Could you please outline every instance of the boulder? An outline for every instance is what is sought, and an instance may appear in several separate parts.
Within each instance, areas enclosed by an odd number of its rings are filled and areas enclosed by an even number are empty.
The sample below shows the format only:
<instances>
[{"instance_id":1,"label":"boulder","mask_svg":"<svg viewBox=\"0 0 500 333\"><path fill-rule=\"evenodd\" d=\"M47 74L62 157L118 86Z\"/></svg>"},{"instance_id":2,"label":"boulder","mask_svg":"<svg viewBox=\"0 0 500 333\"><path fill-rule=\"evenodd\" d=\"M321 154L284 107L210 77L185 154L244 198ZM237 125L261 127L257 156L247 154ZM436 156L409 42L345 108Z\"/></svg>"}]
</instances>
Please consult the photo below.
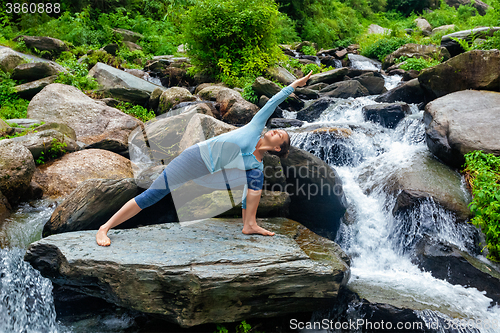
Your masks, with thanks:
<instances>
[{"instance_id":1,"label":"boulder","mask_svg":"<svg viewBox=\"0 0 500 333\"><path fill-rule=\"evenodd\" d=\"M69 51L68 46L61 40L49 37L32 36L20 35L12 40L17 41L23 40L28 48L35 48L41 51L48 51L54 54L58 54L64 51Z\"/></svg>"},{"instance_id":2,"label":"boulder","mask_svg":"<svg viewBox=\"0 0 500 333\"><path fill-rule=\"evenodd\" d=\"M335 103L334 99L327 97L322 97L314 102L314 103L303 109L297 112L296 119L303 121L312 122L319 118L323 111L327 109L331 105Z\"/></svg>"},{"instance_id":3,"label":"boulder","mask_svg":"<svg viewBox=\"0 0 500 333\"><path fill-rule=\"evenodd\" d=\"M4 219L8 217L12 208L6 197L3 195L1 191L0 192L0 223L4 221Z\"/></svg>"},{"instance_id":4,"label":"boulder","mask_svg":"<svg viewBox=\"0 0 500 333\"><path fill-rule=\"evenodd\" d=\"M49 85L55 82L58 77L57 75L53 75L45 78L19 85L15 86L14 88L19 96L22 98L30 100L44 88Z\"/></svg>"},{"instance_id":5,"label":"boulder","mask_svg":"<svg viewBox=\"0 0 500 333\"><path fill-rule=\"evenodd\" d=\"M445 62L433 67L422 70L418 78L421 86L432 99L441 97L447 94L454 92L468 89L481 90L500 91L500 50L474 50L459 55Z\"/></svg>"},{"instance_id":6,"label":"boulder","mask_svg":"<svg viewBox=\"0 0 500 333\"><path fill-rule=\"evenodd\" d=\"M268 237L242 234L241 220L227 219L206 219L197 223L181 224L173 223L109 232L113 244L107 248L99 247L95 242L95 231L84 231L53 235L31 244L24 259L55 283L92 296L98 297L121 306L161 316L184 327L216 322L233 322L256 317L272 317L303 310L312 311L335 303L340 287L346 284L350 275L349 260L337 244L318 236L294 221L283 218L260 220L262 226L276 232L276 236Z\"/></svg>"},{"instance_id":7,"label":"boulder","mask_svg":"<svg viewBox=\"0 0 500 333\"><path fill-rule=\"evenodd\" d=\"M457 41L453 40L453 38L461 39L470 42L474 39L483 39L487 37L493 36L493 34L500 30L500 27L480 27L475 29L459 31L446 35L441 38L441 46L446 48L448 50L452 57L454 57L465 51L460 45Z\"/></svg>"},{"instance_id":8,"label":"boulder","mask_svg":"<svg viewBox=\"0 0 500 333\"><path fill-rule=\"evenodd\" d=\"M185 87L194 85L195 83L194 79L190 77L187 73L185 69L181 68L173 67L175 63L174 63L162 72L160 80L162 85L166 87L186 86Z\"/></svg>"},{"instance_id":9,"label":"boulder","mask_svg":"<svg viewBox=\"0 0 500 333\"><path fill-rule=\"evenodd\" d=\"M194 109L187 112L196 112L189 121L184 134L179 144L180 151L182 151L190 146L221 134L229 132L237 128L224 122L218 120L211 116L203 114Z\"/></svg>"},{"instance_id":10,"label":"boulder","mask_svg":"<svg viewBox=\"0 0 500 333\"><path fill-rule=\"evenodd\" d=\"M27 190L22 195L20 200L24 202L28 201L41 199L43 196L43 190L37 182L31 181L29 186Z\"/></svg>"},{"instance_id":11,"label":"boulder","mask_svg":"<svg viewBox=\"0 0 500 333\"><path fill-rule=\"evenodd\" d=\"M24 61L24 59L14 51L12 49L8 48L1 48L0 51L0 70L4 71L5 72L9 72L11 71Z\"/></svg>"},{"instance_id":12,"label":"boulder","mask_svg":"<svg viewBox=\"0 0 500 333\"><path fill-rule=\"evenodd\" d=\"M390 34L392 30L387 28L384 28L380 26L375 24L371 24L368 28L367 34Z\"/></svg>"},{"instance_id":13,"label":"boulder","mask_svg":"<svg viewBox=\"0 0 500 333\"><path fill-rule=\"evenodd\" d=\"M113 29L116 35L120 35L122 37L122 41L129 41L135 43L145 36L140 34L129 30L118 28L117 29Z\"/></svg>"},{"instance_id":14,"label":"boulder","mask_svg":"<svg viewBox=\"0 0 500 333\"><path fill-rule=\"evenodd\" d=\"M450 55L448 51L443 47L437 47L433 45L423 45L410 43L402 46L392 53L384 58L382 66L383 70L387 69L395 64L395 60L403 56L410 58L424 58L428 60L436 57L439 58L443 57L443 61L450 59Z\"/></svg>"},{"instance_id":15,"label":"boulder","mask_svg":"<svg viewBox=\"0 0 500 333\"><path fill-rule=\"evenodd\" d=\"M160 98L163 92L163 89L161 88L156 88L151 94L148 103L149 108L153 110L154 110L156 115L159 115L159 113L157 112L159 104Z\"/></svg>"},{"instance_id":16,"label":"boulder","mask_svg":"<svg viewBox=\"0 0 500 333\"><path fill-rule=\"evenodd\" d=\"M408 70L410 71L406 71L401 75L403 75L402 80L403 81L405 82L408 81L418 78L418 76L420 72L416 70Z\"/></svg>"},{"instance_id":17,"label":"boulder","mask_svg":"<svg viewBox=\"0 0 500 333\"><path fill-rule=\"evenodd\" d=\"M221 85L208 85L198 90L198 87L195 92L195 93L203 99L206 100L212 101L216 101L217 99L218 92L224 89L230 89L226 87Z\"/></svg>"},{"instance_id":18,"label":"boulder","mask_svg":"<svg viewBox=\"0 0 500 333\"><path fill-rule=\"evenodd\" d=\"M385 87L385 80L381 74L377 72L370 72L352 78L360 83L361 85L367 89L370 95L378 95L387 92L387 90Z\"/></svg>"},{"instance_id":19,"label":"boulder","mask_svg":"<svg viewBox=\"0 0 500 333\"><path fill-rule=\"evenodd\" d=\"M66 124L75 130L78 141L82 141L86 144L111 143L115 146L117 153L127 149L128 145L128 137L131 131L142 122L116 109L102 104L87 96L75 87L55 83L47 86L33 98L28 107L27 118L34 118L48 122L56 122Z\"/></svg>"},{"instance_id":20,"label":"boulder","mask_svg":"<svg viewBox=\"0 0 500 333\"><path fill-rule=\"evenodd\" d=\"M287 192L290 194L291 202L289 211L291 216L297 221L303 224L308 228L317 233L334 240L342 218L346 211L347 203L343 189L342 181L335 170L322 160L309 152L291 146L288 157L280 159L284 174L286 178L286 184L282 192ZM272 190L279 190L277 187Z\"/></svg>"},{"instance_id":21,"label":"boulder","mask_svg":"<svg viewBox=\"0 0 500 333\"><path fill-rule=\"evenodd\" d=\"M478 11L479 15L485 15L487 10L491 7L485 3L479 0L473 0L475 1L467 0L445 0L446 4L453 7L457 8L460 6L466 6L471 5Z\"/></svg>"},{"instance_id":22,"label":"boulder","mask_svg":"<svg viewBox=\"0 0 500 333\"><path fill-rule=\"evenodd\" d=\"M368 105L363 107L362 111L364 116L365 121L371 121L379 124L385 127L390 128L395 128L400 121L402 119L408 114L410 114L410 108L408 104L404 103L381 103L383 104Z\"/></svg>"},{"instance_id":23,"label":"boulder","mask_svg":"<svg viewBox=\"0 0 500 333\"><path fill-rule=\"evenodd\" d=\"M270 128L279 128L296 127L300 127L303 125L303 121L297 120L298 119L278 118L271 118L268 124L269 129Z\"/></svg>"},{"instance_id":24,"label":"boulder","mask_svg":"<svg viewBox=\"0 0 500 333\"><path fill-rule=\"evenodd\" d=\"M430 35L432 31L432 27L428 21L426 19L422 18L418 18L414 20L414 22L419 30L423 32L421 33L425 36L429 36Z\"/></svg>"},{"instance_id":25,"label":"boulder","mask_svg":"<svg viewBox=\"0 0 500 333\"><path fill-rule=\"evenodd\" d=\"M216 100L220 107L219 109L223 120L228 123L233 124L245 124L249 122L258 111L259 109L256 105L247 101L241 97L240 93L232 89L226 88L227 89L222 89L218 92Z\"/></svg>"},{"instance_id":26,"label":"boulder","mask_svg":"<svg viewBox=\"0 0 500 333\"><path fill-rule=\"evenodd\" d=\"M35 162L29 150L22 145L10 139L4 139L0 141L0 190L12 205L18 203L22 195L28 188L35 170Z\"/></svg>"},{"instance_id":27,"label":"boulder","mask_svg":"<svg viewBox=\"0 0 500 333\"><path fill-rule=\"evenodd\" d=\"M43 155L47 159L50 155L50 151L56 144L65 143L66 147L61 148L68 153L80 150L80 148L74 140L60 132L54 129L37 130L37 133L32 133L18 137L15 137L11 139L27 148L32 154L35 161Z\"/></svg>"},{"instance_id":28,"label":"boulder","mask_svg":"<svg viewBox=\"0 0 500 333\"><path fill-rule=\"evenodd\" d=\"M15 80L25 80L29 82L45 78L50 76L57 75L63 72L68 72L65 68L58 64L54 62L50 61L51 62L41 62L27 63L21 64L15 67L12 74L11 78Z\"/></svg>"},{"instance_id":29,"label":"boulder","mask_svg":"<svg viewBox=\"0 0 500 333\"><path fill-rule=\"evenodd\" d=\"M141 103L145 103L149 99L152 92L157 88L164 88L125 72L100 62L99 62L89 71L88 76L95 78L98 83L100 84L102 92L116 99L128 102Z\"/></svg>"},{"instance_id":30,"label":"boulder","mask_svg":"<svg viewBox=\"0 0 500 333\"><path fill-rule=\"evenodd\" d=\"M286 86L290 84L297 79L296 78L296 77L286 69L282 67L278 66L276 67L270 67L266 70L268 75L275 80Z\"/></svg>"},{"instance_id":31,"label":"boulder","mask_svg":"<svg viewBox=\"0 0 500 333\"><path fill-rule=\"evenodd\" d=\"M403 83L381 95L376 98L375 101L381 103L385 103L404 102L410 104L418 104L426 101L426 97L424 91L420 85L419 79L414 79Z\"/></svg>"},{"instance_id":32,"label":"boulder","mask_svg":"<svg viewBox=\"0 0 500 333\"><path fill-rule=\"evenodd\" d=\"M431 35L433 35L437 33L450 31L454 31L456 28L457 27L453 24L449 25L445 25L437 27L433 29Z\"/></svg>"},{"instance_id":33,"label":"boulder","mask_svg":"<svg viewBox=\"0 0 500 333\"><path fill-rule=\"evenodd\" d=\"M10 119L6 120L8 124L12 125L11 126L26 128L33 127L31 126L38 127L42 122L42 121L37 119L19 118L12 118L14 119Z\"/></svg>"},{"instance_id":34,"label":"boulder","mask_svg":"<svg viewBox=\"0 0 500 333\"><path fill-rule=\"evenodd\" d=\"M318 92L318 91L306 88L302 88L298 87L295 89L295 93L299 98L306 99L310 99L308 100L314 99L314 100L319 98L320 96Z\"/></svg>"},{"instance_id":35,"label":"boulder","mask_svg":"<svg viewBox=\"0 0 500 333\"><path fill-rule=\"evenodd\" d=\"M158 107L158 113L161 114L166 112L170 110L174 106L182 102L193 101L197 98L191 94L187 89L179 87L173 87L166 90L161 94Z\"/></svg>"},{"instance_id":36,"label":"boulder","mask_svg":"<svg viewBox=\"0 0 500 333\"><path fill-rule=\"evenodd\" d=\"M369 95L368 91L359 81L355 80L349 80L347 81L343 81L335 83L321 90L320 93L324 93L324 96L336 98L355 98Z\"/></svg>"},{"instance_id":37,"label":"boulder","mask_svg":"<svg viewBox=\"0 0 500 333\"><path fill-rule=\"evenodd\" d=\"M430 151L445 163L459 169L465 162L463 155L474 150L480 150L500 156L500 136L498 130L500 123L500 92L466 90L453 93L437 99L425 106L424 120L426 127L426 141Z\"/></svg>"},{"instance_id":38,"label":"boulder","mask_svg":"<svg viewBox=\"0 0 500 333\"><path fill-rule=\"evenodd\" d=\"M413 260L420 268L428 272L437 279L445 280L454 285L460 285L475 288L486 293L486 297L491 298L494 303L500 304L500 267L496 264L483 260L471 255L465 251L459 249L458 247L443 240L437 240L426 235L417 243L415 254Z\"/></svg>"},{"instance_id":39,"label":"boulder","mask_svg":"<svg viewBox=\"0 0 500 333\"><path fill-rule=\"evenodd\" d=\"M123 41L123 43L128 50L132 52L138 50L142 50L142 47L135 43L130 41Z\"/></svg>"},{"instance_id":40,"label":"boulder","mask_svg":"<svg viewBox=\"0 0 500 333\"><path fill-rule=\"evenodd\" d=\"M342 67L344 68L339 68L335 69L325 72L312 75L311 76L307 83L308 86L315 84L320 82L329 84L337 82L342 81L349 71L350 70L346 67Z\"/></svg>"},{"instance_id":41,"label":"boulder","mask_svg":"<svg viewBox=\"0 0 500 333\"><path fill-rule=\"evenodd\" d=\"M84 180L97 178L114 179L128 178L133 177L130 160L112 152L106 150L94 149L88 149L64 155L60 159L40 165L33 176L33 180L41 186L45 194L54 197L66 196L76 189L77 185Z\"/></svg>"},{"instance_id":42,"label":"boulder","mask_svg":"<svg viewBox=\"0 0 500 333\"><path fill-rule=\"evenodd\" d=\"M253 82L252 87L258 96L263 95L271 98L282 90L278 85L273 82L262 77L259 77ZM295 108L299 108L303 107L304 103L292 92L289 97L280 105L289 105Z\"/></svg>"},{"instance_id":43,"label":"boulder","mask_svg":"<svg viewBox=\"0 0 500 333\"><path fill-rule=\"evenodd\" d=\"M423 151L416 154L409 160L402 163L385 179L370 180L373 169L380 167L386 167L376 163L367 167L365 172L361 173L359 178L360 182L360 186L366 194L376 191L383 191L396 197L396 201L392 211L394 215L402 213L419 205L424 199L429 198L444 208L456 214L457 220L463 222L469 219L472 215L468 207L471 200L470 195L462 190L462 183L460 174L434 158L430 152Z\"/></svg>"}]
</instances>

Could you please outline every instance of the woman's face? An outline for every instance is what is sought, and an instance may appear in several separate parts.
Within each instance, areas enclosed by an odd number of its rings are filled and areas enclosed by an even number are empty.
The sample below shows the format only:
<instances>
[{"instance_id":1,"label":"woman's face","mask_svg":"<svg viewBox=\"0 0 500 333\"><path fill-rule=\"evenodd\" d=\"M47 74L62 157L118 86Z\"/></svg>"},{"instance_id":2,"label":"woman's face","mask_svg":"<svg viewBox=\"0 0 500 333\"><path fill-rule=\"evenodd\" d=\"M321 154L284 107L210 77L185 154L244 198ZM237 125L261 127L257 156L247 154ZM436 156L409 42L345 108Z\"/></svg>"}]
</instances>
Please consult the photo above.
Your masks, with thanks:
<instances>
[{"instance_id":1,"label":"woman's face","mask_svg":"<svg viewBox=\"0 0 500 333\"><path fill-rule=\"evenodd\" d=\"M273 129L275 130L269 130L269 131L265 133L265 135L268 141L271 145L280 147L287 139L288 141L288 135L286 131L278 129Z\"/></svg>"}]
</instances>

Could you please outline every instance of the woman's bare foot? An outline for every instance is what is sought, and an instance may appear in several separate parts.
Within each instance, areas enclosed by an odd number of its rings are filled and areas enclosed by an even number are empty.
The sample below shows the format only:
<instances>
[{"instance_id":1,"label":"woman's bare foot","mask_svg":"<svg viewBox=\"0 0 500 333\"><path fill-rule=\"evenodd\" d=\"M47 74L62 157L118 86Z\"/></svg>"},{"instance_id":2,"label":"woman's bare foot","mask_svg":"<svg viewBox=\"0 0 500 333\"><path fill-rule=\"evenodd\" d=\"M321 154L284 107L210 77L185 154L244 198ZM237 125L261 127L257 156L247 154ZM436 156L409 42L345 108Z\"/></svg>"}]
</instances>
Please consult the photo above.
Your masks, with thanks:
<instances>
[{"instance_id":1,"label":"woman's bare foot","mask_svg":"<svg viewBox=\"0 0 500 333\"><path fill-rule=\"evenodd\" d=\"M267 236L274 236L275 234L276 233L267 230L259 226L258 226L256 222L252 222L254 223L245 223L243 228L242 233L247 234L259 234Z\"/></svg>"},{"instance_id":2,"label":"woman's bare foot","mask_svg":"<svg viewBox=\"0 0 500 333\"><path fill-rule=\"evenodd\" d=\"M107 235L107 231L100 228L96 235L96 240L98 245L103 246L109 246L110 244L110 240L108 236Z\"/></svg>"}]
</instances>

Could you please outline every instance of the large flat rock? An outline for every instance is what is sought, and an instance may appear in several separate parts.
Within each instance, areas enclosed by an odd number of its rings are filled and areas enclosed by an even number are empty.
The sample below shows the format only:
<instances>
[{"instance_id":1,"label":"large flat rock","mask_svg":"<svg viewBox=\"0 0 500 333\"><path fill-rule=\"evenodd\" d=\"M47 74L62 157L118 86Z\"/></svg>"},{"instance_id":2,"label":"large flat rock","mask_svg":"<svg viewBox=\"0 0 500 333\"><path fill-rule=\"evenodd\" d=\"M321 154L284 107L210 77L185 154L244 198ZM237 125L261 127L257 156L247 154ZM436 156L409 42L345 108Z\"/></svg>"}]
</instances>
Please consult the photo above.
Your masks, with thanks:
<instances>
[{"instance_id":1,"label":"large flat rock","mask_svg":"<svg viewBox=\"0 0 500 333\"><path fill-rule=\"evenodd\" d=\"M273 237L242 234L242 219L207 219L182 223L170 223L125 230L113 230L109 233L112 243L110 247L99 247L95 241L95 231L82 231L53 235L31 244L24 258L54 282L122 306L149 313L157 314L184 327L213 322L231 322L256 317L270 317L327 307L335 303L340 286L345 285L350 277L349 259L337 244L312 232L297 222L285 218L259 219L259 224L275 232Z\"/></svg>"}]
</instances>

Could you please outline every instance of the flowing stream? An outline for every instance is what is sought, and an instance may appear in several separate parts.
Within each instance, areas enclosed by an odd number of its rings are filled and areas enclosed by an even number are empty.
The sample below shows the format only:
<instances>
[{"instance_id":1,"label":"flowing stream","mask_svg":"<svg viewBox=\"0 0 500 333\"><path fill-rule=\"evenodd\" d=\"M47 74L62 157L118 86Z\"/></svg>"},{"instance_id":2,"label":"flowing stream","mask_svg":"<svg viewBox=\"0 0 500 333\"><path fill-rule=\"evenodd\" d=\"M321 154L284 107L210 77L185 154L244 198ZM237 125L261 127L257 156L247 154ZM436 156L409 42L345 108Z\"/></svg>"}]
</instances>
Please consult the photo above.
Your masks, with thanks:
<instances>
[{"instance_id":1,"label":"flowing stream","mask_svg":"<svg viewBox=\"0 0 500 333\"><path fill-rule=\"evenodd\" d=\"M326 110L318 120L290 130L293 145L311 152L319 157L336 169L342 179L352 221L342 225L336 240L352 258L350 288L364 297L390 301L392 305L414 309L417 316L427 323L446 320L453 317L486 321L497 321L500 316L500 307L490 305L491 300L476 289L451 284L419 269L411 260L408 248L425 233L429 233L466 251L473 246L472 242L473 226L455 223L453 214L441 208L430 199L406 217L394 217L391 211L395 201L394 197L384 192L382 185L394 171L411 163L412 158L429 154L424 138L423 112L412 106L412 114L403 119L395 129L388 129L363 120L362 107L374 103L374 96L351 99L340 99ZM82 328L68 327L57 321L50 280L44 278L28 264L23 261L24 252L31 242L41 238L41 230L58 203L48 200L39 200L21 205L15 213L0 225L0 332L44 332L93 331ZM307 132L307 127L317 126L347 128L353 131L343 149L333 149L329 142L318 142L318 136ZM131 319L126 316L108 318L109 325L99 331L113 331L113 327L123 330ZM492 329L460 329L453 332L500 332L498 327ZM388 90L398 84L401 77L386 77L386 86ZM363 69L374 64L353 61L354 67ZM362 189L367 186L373 187L369 195ZM296 113L284 112L286 117L294 118ZM435 332L449 332L441 327ZM468 195L464 187L464 196Z\"/></svg>"}]
</instances>

